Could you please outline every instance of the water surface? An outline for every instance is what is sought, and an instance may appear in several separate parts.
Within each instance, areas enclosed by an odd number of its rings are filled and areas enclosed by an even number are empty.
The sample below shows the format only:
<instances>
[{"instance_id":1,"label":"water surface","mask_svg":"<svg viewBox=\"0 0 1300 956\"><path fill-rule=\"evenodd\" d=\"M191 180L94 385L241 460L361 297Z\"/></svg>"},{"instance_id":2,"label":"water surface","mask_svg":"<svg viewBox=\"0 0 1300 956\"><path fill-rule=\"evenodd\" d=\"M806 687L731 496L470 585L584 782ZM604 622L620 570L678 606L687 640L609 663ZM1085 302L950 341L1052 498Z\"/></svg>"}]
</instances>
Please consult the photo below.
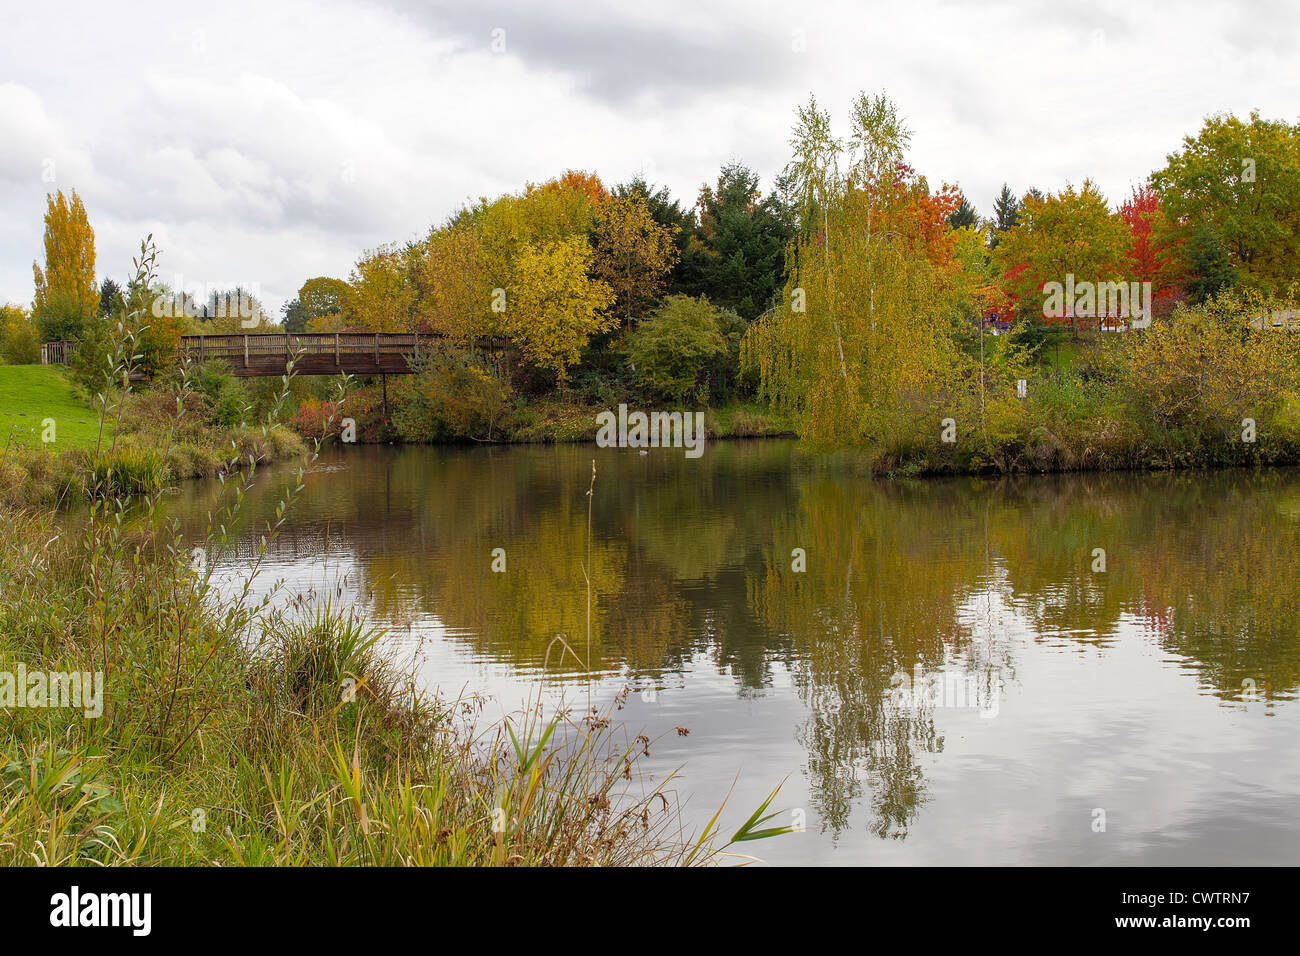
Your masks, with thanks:
<instances>
[{"instance_id":1,"label":"water surface","mask_svg":"<svg viewBox=\"0 0 1300 956\"><path fill-rule=\"evenodd\" d=\"M778 805L806 830L752 847L773 863L894 864L1294 864L1300 861L1300 588L1300 471L1263 471L887 482L862 479L805 458L791 441L711 443L703 456L577 446L450 449L347 446L322 457L267 561L263 580L284 579L290 592L336 589L389 632L430 690L491 692L500 714L514 710L539 684L548 698L585 702L586 671L552 639L559 635L590 663L599 702L632 687L620 719L659 740L644 767L658 779L675 769L689 824L701 827L728 793L732 827L784 779ZM292 475L263 469L246 509L239 551L247 556ZM190 482L170 505L191 533L200 534L215 486ZM590 635L583 569L589 546L592 591ZM587 498L594 458L596 469L589 540Z\"/></svg>"}]
</instances>

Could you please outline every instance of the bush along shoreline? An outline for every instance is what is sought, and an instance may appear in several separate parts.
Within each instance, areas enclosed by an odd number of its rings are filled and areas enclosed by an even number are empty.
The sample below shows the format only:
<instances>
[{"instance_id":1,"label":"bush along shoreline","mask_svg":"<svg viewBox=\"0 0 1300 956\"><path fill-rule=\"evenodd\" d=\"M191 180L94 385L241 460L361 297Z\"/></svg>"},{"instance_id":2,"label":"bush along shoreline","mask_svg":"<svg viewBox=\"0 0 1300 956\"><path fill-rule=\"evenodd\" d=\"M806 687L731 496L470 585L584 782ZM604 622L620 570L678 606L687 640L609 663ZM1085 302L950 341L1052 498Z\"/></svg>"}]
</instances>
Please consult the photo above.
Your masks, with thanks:
<instances>
[{"instance_id":1,"label":"bush along shoreline","mask_svg":"<svg viewBox=\"0 0 1300 956\"><path fill-rule=\"evenodd\" d=\"M1084 332L1064 343L1072 360L1068 367L1049 365L1050 351L1021 345L1022 325L1001 336L986 335L981 363L980 344L954 337L951 372L884 396L842 395L833 427L822 422L824 393L783 388L776 369L751 369L768 380L756 400L703 409L706 438L799 437L804 450L851 464L858 472L879 476L1046 473L1074 471L1145 470L1300 464L1300 326L1259 321L1259 316L1293 310L1287 302L1253 302L1227 292L1199 305L1181 305L1144 329L1120 333ZM336 421L330 435L355 442L461 443L597 442L602 415L624 406L651 414L690 411L690 403L676 405L634 392L603 407L577 399L503 400L500 391L463 384L477 367L481 383L491 380L491 361L445 345L436 359L422 359L415 374L389 383L389 416L385 419L377 385L363 386L349 412L350 433ZM288 421L301 435L321 434L322 423L337 411L329 401L308 397ZM844 387L832 379L826 390Z\"/></svg>"}]
</instances>

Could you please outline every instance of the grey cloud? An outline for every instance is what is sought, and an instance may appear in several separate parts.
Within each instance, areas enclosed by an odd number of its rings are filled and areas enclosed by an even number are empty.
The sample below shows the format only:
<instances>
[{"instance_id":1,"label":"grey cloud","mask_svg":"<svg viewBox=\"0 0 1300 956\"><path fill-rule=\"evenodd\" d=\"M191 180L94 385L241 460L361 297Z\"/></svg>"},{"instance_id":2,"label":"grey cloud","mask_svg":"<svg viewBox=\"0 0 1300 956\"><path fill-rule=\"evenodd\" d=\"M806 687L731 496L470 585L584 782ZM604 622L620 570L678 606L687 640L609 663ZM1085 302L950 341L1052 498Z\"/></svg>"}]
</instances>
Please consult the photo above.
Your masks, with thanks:
<instances>
[{"instance_id":1,"label":"grey cloud","mask_svg":"<svg viewBox=\"0 0 1300 956\"><path fill-rule=\"evenodd\" d=\"M533 3L517 8L498 0L470 5L452 2L404 3L394 0L394 6L428 27L436 37L454 40L461 51L490 50L494 30L503 30L507 55L519 57L528 66L566 74L590 97L621 108L639 102L660 104L677 103L697 97L702 89L715 94L742 88L777 89L803 68L804 60L792 48L793 27L778 26L769 31L733 21L704 30L667 22L651 25L619 18L616 11Z\"/></svg>"}]
</instances>

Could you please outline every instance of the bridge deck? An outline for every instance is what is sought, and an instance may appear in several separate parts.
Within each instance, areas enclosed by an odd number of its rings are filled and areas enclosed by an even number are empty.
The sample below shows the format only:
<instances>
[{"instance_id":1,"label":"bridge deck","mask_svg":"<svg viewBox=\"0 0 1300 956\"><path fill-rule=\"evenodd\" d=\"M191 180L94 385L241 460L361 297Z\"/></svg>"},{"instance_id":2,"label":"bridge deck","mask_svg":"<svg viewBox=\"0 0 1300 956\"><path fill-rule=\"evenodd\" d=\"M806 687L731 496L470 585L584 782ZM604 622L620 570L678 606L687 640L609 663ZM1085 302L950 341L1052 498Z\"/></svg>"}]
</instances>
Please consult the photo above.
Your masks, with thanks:
<instances>
[{"instance_id":1,"label":"bridge deck","mask_svg":"<svg viewBox=\"0 0 1300 956\"><path fill-rule=\"evenodd\" d=\"M411 373L410 359L423 348L431 345L443 336L413 333L337 333L265 334L182 335L180 353L193 362L221 361L228 365L236 377L276 376L284 374L287 360L294 357L296 373L314 375L347 373L362 375ZM500 348L499 342L482 343L488 349Z\"/></svg>"}]
</instances>

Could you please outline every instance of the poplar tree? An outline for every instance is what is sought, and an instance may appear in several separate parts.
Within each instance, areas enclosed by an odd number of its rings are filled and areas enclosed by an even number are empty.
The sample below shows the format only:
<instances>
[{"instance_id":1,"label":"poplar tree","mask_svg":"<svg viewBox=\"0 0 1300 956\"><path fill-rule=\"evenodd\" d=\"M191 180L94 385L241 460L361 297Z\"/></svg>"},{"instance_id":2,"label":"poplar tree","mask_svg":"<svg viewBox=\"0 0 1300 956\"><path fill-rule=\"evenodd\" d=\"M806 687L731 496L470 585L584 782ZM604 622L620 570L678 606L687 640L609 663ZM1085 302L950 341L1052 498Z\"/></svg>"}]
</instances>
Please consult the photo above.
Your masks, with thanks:
<instances>
[{"instance_id":1,"label":"poplar tree","mask_svg":"<svg viewBox=\"0 0 1300 956\"><path fill-rule=\"evenodd\" d=\"M100 308L100 292L95 281L94 233L89 224L85 207L74 189L69 202L61 191L47 197L44 240L45 268L33 262L35 294L33 302L33 316L42 335L48 341L79 339Z\"/></svg>"}]
</instances>

